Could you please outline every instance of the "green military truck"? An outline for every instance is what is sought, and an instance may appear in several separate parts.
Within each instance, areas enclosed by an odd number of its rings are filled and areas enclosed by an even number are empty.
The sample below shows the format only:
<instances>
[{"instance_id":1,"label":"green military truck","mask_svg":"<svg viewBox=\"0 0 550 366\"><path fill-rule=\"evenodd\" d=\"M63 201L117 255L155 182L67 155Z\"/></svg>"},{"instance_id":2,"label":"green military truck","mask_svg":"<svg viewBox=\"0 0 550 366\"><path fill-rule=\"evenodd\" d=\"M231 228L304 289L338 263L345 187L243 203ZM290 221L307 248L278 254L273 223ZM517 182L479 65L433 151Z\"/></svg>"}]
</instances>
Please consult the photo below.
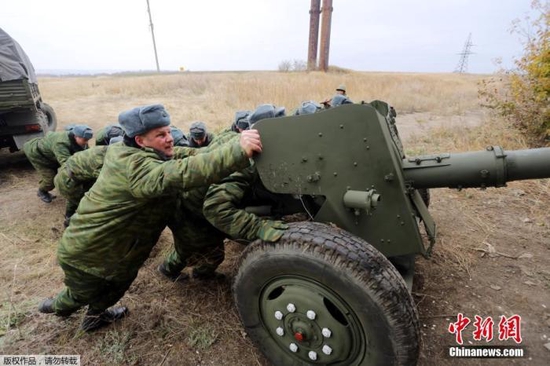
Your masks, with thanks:
<instances>
[{"instance_id":1,"label":"green military truck","mask_svg":"<svg viewBox=\"0 0 550 366\"><path fill-rule=\"evenodd\" d=\"M8 147L11 152L21 150L25 142L35 137L42 136L49 131L55 131L57 122L55 113L52 107L43 102L38 87L37 80L34 68L25 52L18 43L0 28L0 149Z\"/></svg>"}]
</instances>

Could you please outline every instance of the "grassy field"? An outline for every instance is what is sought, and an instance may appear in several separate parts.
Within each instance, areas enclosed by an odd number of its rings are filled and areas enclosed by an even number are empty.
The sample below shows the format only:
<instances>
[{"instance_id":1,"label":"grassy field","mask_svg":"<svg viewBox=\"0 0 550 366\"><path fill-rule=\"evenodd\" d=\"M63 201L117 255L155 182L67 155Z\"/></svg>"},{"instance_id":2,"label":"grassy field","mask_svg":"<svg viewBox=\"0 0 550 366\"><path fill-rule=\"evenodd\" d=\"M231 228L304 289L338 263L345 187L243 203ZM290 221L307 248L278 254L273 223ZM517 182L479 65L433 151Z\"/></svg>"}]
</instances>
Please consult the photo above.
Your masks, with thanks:
<instances>
[{"instance_id":1,"label":"grassy field","mask_svg":"<svg viewBox=\"0 0 550 366\"><path fill-rule=\"evenodd\" d=\"M83 365L270 365L244 332L233 304L230 280L222 284L168 283L154 271L172 245L170 232L166 231L122 302L130 308L132 314L122 322L91 334L82 334L78 329L83 312L64 319L37 313L37 304L43 297L55 295L63 286L63 273L56 263L56 244L62 233L64 201L59 197L50 205L43 204L36 196L37 175L21 153L11 154L1 151L0 159L0 354L80 354ZM144 104L159 103L166 105L174 125L186 131L192 122L202 120L214 132L230 126L236 110L252 109L263 102L283 106L291 113L305 100L321 101L331 96L338 84L345 84L353 102L381 99L390 102L398 112L397 123L405 142L407 154L480 150L489 145L501 145L506 149L525 149L523 139L499 119L493 118L480 107L476 87L484 75L372 73L343 72L326 74L315 73L244 72L240 73L195 73L39 78L39 84L44 100L55 109L59 122L58 129L72 123L85 123L95 129L116 122L119 112ZM445 346L452 344L454 337L445 330L458 312L495 316L516 313L524 317L524 342L532 365L546 365L548 352L543 346L550 322L550 272L546 269L550 254L550 180L514 183L502 190L437 190L432 193L432 214L438 224L439 236L433 257L428 260L419 258L414 295L421 316L423 344L420 365L483 365L483 360L454 360L445 357ZM220 269L230 277L235 274L242 246L228 241L226 260Z\"/></svg>"}]
</instances>

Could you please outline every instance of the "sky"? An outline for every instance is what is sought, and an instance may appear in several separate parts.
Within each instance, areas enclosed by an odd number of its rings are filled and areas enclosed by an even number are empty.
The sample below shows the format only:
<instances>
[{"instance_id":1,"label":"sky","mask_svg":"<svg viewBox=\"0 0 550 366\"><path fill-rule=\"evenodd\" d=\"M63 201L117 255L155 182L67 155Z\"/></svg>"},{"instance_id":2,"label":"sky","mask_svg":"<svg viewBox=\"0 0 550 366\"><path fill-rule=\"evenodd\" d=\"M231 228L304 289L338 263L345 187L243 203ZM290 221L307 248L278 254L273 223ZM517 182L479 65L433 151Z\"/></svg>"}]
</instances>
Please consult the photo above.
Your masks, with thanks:
<instances>
[{"instance_id":1,"label":"sky","mask_svg":"<svg viewBox=\"0 0 550 366\"><path fill-rule=\"evenodd\" d=\"M537 16L530 6L531 0L333 0L329 64L359 71L404 72L451 72L456 69L470 32L472 43L467 70L471 73L491 73L497 70L496 60L500 59L508 69L523 54L522 36L510 32L513 21L530 15L533 20ZM149 0L160 70L175 71L181 68L191 71L245 70L276 70L282 61L307 61L310 0ZM0 0L0 26L23 47L38 72L50 72L55 70L100 72L157 70L146 0Z\"/></svg>"}]
</instances>

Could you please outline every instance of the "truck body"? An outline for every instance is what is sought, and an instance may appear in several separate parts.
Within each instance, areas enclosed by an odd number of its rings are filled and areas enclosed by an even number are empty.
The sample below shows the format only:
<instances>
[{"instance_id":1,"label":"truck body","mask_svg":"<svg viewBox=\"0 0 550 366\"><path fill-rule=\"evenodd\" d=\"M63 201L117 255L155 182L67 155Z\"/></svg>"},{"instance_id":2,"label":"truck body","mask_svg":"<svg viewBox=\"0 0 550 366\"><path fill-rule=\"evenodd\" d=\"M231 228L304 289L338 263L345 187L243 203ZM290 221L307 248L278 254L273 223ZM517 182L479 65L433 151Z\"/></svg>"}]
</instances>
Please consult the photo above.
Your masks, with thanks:
<instances>
[{"instance_id":1,"label":"truck body","mask_svg":"<svg viewBox=\"0 0 550 366\"><path fill-rule=\"evenodd\" d=\"M0 27L0 148L9 148L11 152L21 150L25 142L33 138L42 136L49 131L54 131L57 124L56 116L52 107L43 102L38 86L35 70L29 58L20 45L4 31Z\"/></svg>"}]
</instances>

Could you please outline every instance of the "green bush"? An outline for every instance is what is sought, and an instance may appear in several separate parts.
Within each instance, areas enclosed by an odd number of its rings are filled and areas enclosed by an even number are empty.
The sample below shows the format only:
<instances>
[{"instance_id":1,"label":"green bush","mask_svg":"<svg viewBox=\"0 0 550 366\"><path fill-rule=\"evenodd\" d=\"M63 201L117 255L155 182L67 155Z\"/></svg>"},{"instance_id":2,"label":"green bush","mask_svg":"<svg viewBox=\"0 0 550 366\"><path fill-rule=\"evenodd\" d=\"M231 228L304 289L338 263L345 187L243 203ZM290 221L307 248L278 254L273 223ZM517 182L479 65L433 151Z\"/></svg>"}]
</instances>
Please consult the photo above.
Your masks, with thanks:
<instances>
[{"instance_id":1,"label":"green bush","mask_svg":"<svg viewBox=\"0 0 550 366\"><path fill-rule=\"evenodd\" d=\"M496 77L483 81L480 90L480 95L484 101L485 106L491 108L506 119L523 134L530 145L536 147L550 144L550 5L547 1L542 4L537 0L532 2L532 8L540 12L539 18L529 23L532 32L526 32L517 23L512 32L523 34L525 41L524 55L515 62L516 70L500 70Z\"/></svg>"}]
</instances>

